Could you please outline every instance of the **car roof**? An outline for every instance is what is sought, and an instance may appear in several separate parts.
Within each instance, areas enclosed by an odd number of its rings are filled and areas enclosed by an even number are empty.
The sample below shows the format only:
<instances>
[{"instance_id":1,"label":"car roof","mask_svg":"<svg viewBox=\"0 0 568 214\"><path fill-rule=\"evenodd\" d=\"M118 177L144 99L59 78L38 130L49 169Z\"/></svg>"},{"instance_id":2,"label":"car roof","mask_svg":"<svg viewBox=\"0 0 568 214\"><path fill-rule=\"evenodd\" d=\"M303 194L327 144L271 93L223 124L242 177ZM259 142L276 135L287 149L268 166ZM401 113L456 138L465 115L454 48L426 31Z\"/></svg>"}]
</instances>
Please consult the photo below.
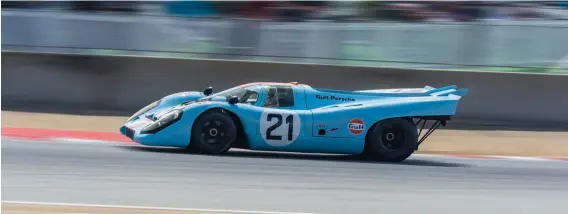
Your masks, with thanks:
<instances>
[{"instance_id":1,"label":"car roof","mask_svg":"<svg viewBox=\"0 0 568 214\"><path fill-rule=\"evenodd\" d=\"M254 85L286 85L293 86L297 86L300 84L297 82L250 82L252 83L248 83L240 85L239 87L248 87Z\"/></svg>"}]
</instances>

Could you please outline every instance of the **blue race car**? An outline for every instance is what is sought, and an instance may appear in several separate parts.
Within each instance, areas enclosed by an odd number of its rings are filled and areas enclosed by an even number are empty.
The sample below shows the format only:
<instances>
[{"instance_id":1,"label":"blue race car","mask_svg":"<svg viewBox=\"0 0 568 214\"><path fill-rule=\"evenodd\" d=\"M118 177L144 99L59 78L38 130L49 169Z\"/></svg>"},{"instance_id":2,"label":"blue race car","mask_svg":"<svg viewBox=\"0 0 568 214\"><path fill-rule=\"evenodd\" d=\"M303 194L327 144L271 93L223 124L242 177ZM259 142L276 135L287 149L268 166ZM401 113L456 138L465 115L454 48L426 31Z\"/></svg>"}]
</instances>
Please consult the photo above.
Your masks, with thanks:
<instances>
[{"instance_id":1,"label":"blue race car","mask_svg":"<svg viewBox=\"0 0 568 214\"><path fill-rule=\"evenodd\" d=\"M440 125L444 125L455 114L459 99L468 93L468 89L458 89L453 85L440 88L427 87L421 88L350 91L316 88L295 82L287 83L258 82L245 84L213 94L211 86L202 92L184 92L172 94L150 104L137 112L120 128L120 132L134 141L143 145L187 148L191 152L206 154L219 154L235 148L264 151L278 151L312 153L360 154L377 161L392 162L403 161L416 151L421 143ZM421 136L422 131L427 121L434 121L428 131Z\"/></svg>"}]
</instances>

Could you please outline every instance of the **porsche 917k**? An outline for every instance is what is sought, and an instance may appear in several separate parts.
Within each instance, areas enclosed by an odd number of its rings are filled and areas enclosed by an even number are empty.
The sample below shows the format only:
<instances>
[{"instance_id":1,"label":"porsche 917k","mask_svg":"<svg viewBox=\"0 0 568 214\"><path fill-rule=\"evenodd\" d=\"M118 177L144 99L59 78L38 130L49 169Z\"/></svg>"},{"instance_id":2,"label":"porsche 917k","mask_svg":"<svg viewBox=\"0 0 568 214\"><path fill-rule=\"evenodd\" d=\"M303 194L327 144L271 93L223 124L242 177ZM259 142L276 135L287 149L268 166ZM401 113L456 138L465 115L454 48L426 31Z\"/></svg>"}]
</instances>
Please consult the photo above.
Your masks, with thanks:
<instances>
[{"instance_id":1,"label":"porsche 917k","mask_svg":"<svg viewBox=\"0 0 568 214\"><path fill-rule=\"evenodd\" d=\"M459 100L468 93L467 89L458 89L454 86L435 88L431 87L403 89L387 89L352 91L315 88L304 84L259 82L240 85L214 94L211 87L202 92L185 92L177 93L161 98L138 111L120 128L120 132L139 144L153 146L181 147L197 153L214 154L224 153L231 148L240 148L253 150L315 153L360 154L377 161L396 162L403 161L416 151L421 143L440 125L444 125L456 112ZM434 123L425 134L421 133L427 120Z\"/></svg>"}]
</instances>

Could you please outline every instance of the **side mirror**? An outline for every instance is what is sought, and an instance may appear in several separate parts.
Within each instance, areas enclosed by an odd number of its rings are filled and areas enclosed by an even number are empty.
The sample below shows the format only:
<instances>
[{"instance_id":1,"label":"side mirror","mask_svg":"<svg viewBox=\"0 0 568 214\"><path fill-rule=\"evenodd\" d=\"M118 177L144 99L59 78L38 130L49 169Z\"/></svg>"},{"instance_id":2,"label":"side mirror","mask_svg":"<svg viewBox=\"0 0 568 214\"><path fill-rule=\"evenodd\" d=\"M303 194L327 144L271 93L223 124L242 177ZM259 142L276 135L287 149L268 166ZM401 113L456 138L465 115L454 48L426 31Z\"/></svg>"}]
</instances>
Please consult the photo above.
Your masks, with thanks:
<instances>
[{"instance_id":1,"label":"side mirror","mask_svg":"<svg viewBox=\"0 0 568 214\"><path fill-rule=\"evenodd\" d=\"M236 96L232 96L228 98L227 101L229 104L235 104L239 102L239 98Z\"/></svg>"},{"instance_id":2,"label":"side mirror","mask_svg":"<svg viewBox=\"0 0 568 214\"><path fill-rule=\"evenodd\" d=\"M207 96L211 95L213 91L212 87L209 87L207 88L203 91L203 93L206 97Z\"/></svg>"}]
</instances>

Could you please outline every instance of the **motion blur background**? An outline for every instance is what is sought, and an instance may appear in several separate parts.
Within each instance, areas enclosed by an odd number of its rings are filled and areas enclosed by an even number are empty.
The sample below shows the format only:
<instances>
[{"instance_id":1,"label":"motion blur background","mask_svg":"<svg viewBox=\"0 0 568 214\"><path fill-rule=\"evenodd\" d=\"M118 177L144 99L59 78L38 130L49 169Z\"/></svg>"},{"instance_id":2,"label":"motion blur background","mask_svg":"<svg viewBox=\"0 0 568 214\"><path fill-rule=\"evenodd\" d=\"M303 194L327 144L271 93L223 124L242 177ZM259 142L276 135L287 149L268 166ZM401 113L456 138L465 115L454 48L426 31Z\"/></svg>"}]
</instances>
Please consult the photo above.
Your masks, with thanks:
<instances>
[{"instance_id":1,"label":"motion blur background","mask_svg":"<svg viewBox=\"0 0 568 214\"><path fill-rule=\"evenodd\" d=\"M568 1L562 1L431 2L349 1L311 1L247 1L237 2L177 1L135 2L89 1L66 2L49 1L3 1L2 6L2 50L68 53L117 54L195 58L252 60L346 65L376 66L406 68L470 69L502 72L507 71L540 72L568 72Z\"/></svg>"},{"instance_id":2,"label":"motion blur background","mask_svg":"<svg viewBox=\"0 0 568 214\"><path fill-rule=\"evenodd\" d=\"M200 91L210 85L217 91L252 81L296 81L314 86L348 90L456 85L470 90L468 97L461 103L455 118L459 121L472 120L472 124L501 122L523 126L548 123L550 128L568 124L568 101L560 92L568 89L568 1L425 2L347 1L154 1L8 1L2 3L2 96L3 106L48 107L68 112L72 110L115 110L126 116L156 99L180 91Z\"/></svg>"},{"instance_id":3,"label":"motion blur background","mask_svg":"<svg viewBox=\"0 0 568 214\"><path fill-rule=\"evenodd\" d=\"M188 1L122 2L100 1L2 1L2 186L3 200L229 209L327 213L432 213L490 214L517 213L568 213L568 167L566 163L527 158L501 159L457 159L452 157L414 156L400 165L362 163L351 158L250 153L236 151L225 157L192 155L170 149L134 148L87 142L105 142L102 135L129 140L118 133L120 127L134 112L164 96L181 91L201 91L211 85L215 92L240 84L259 81L298 82L316 87L349 90L455 86L469 89L469 93L459 101L457 112L448 125L432 134L417 152L429 154L498 155L552 157L568 160L568 19L568 1L479 1L475 2L331 1L306 2L292 1ZM2 201L3 214L39 213L40 208L15 206ZM34 143L36 138L66 143ZM3 138L11 133L12 137L30 138L16 141ZM96 211L64 209L74 213L92 213ZM75 139L84 133L95 136L87 139Z\"/></svg>"}]
</instances>

